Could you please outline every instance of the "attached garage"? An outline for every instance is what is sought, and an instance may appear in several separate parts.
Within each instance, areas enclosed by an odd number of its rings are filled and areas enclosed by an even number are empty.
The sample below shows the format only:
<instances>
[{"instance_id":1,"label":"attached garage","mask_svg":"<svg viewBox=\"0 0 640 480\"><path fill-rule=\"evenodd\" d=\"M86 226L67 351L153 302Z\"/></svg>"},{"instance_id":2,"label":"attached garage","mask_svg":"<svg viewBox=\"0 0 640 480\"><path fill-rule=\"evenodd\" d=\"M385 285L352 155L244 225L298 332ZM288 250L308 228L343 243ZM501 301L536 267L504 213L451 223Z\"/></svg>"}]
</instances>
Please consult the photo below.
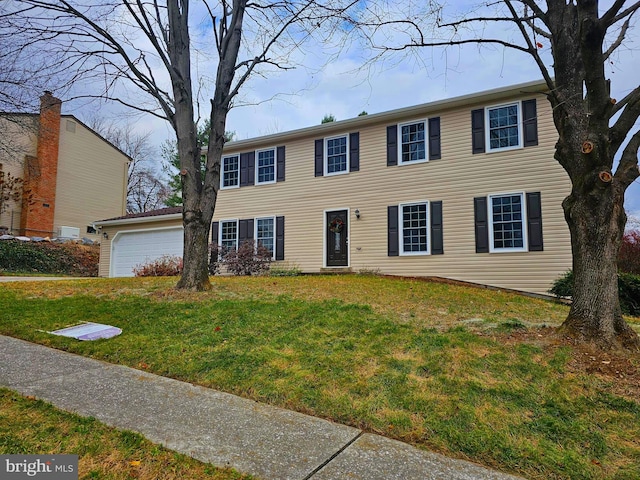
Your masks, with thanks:
<instances>
[{"instance_id":1,"label":"attached garage","mask_svg":"<svg viewBox=\"0 0 640 480\"><path fill-rule=\"evenodd\" d=\"M172 207L136 214L132 214L121 217L93 222L95 227L99 230L102 237L100 255L99 276L106 277L134 277L133 270L136 266L144 264L166 255L182 257L183 253L182 207Z\"/></svg>"},{"instance_id":2,"label":"attached garage","mask_svg":"<svg viewBox=\"0 0 640 480\"><path fill-rule=\"evenodd\" d=\"M131 231L118 232L111 243L111 262L110 277L134 277L133 270L136 266L150 262L166 255L182 257L183 253L183 227L168 227L167 228Z\"/></svg>"}]
</instances>

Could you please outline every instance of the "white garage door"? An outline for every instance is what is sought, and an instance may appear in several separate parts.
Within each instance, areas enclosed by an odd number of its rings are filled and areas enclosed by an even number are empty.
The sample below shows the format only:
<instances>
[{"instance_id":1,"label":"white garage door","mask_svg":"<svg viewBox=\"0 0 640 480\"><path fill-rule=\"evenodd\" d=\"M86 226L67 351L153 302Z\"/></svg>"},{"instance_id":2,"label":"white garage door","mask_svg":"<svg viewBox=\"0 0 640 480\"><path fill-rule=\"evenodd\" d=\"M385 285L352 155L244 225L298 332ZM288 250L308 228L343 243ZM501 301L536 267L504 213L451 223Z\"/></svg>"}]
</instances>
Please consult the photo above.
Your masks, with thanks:
<instances>
[{"instance_id":1,"label":"white garage door","mask_svg":"<svg viewBox=\"0 0 640 480\"><path fill-rule=\"evenodd\" d=\"M111 260L111 277L132 277L134 267L154 260L164 255L183 256L183 227L175 227L175 228L126 232L119 232L112 243Z\"/></svg>"}]
</instances>

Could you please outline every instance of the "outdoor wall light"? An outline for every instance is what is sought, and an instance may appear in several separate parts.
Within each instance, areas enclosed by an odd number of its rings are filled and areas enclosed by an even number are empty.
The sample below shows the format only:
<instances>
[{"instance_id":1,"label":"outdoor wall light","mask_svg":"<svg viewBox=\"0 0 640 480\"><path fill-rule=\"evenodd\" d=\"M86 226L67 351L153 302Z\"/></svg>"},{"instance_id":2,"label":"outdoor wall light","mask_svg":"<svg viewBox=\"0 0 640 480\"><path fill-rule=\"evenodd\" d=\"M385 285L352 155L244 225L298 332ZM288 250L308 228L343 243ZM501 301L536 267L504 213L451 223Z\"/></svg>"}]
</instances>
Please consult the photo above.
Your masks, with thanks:
<instances>
[{"instance_id":1,"label":"outdoor wall light","mask_svg":"<svg viewBox=\"0 0 640 480\"><path fill-rule=\"evenodd\" d=\"M360 219L361 214L360 213L359 209L357 209L353 212L355 213L356 219Z\"/></svg>"},{"instance_id":2,"label":"outdoor wall light","mask_svg":"<svg viewBox=\"0 0 640 480\"><path fill-rule=\"evenodd\" d=\"M102 236L103 236L104 239L108 239L109 237L107 232L104 232Z\"/></svg>"}]
</instances>

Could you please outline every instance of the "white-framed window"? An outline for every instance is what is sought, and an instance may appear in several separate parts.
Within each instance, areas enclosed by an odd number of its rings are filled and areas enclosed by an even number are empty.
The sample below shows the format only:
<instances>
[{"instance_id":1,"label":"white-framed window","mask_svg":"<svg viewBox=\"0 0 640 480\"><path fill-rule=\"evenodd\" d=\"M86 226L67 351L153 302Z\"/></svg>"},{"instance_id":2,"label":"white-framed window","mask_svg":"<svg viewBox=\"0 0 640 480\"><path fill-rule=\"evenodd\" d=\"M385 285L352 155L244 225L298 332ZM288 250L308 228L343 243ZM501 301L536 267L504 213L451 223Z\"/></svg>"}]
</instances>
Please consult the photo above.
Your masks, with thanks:
<instances>
[{"instance_id":1,"label":"white-framed window","mask_svg":"<svg viewBox=\"0 0 640 480\"><path fill-rule=\"evenodd\" d=\"M256 160L255 165L256 171L255 175L256 179L256 184L261 184L274 183L276 180L275 176L276 164L276 148L268 148L270 149L258 150L256 152Z\"/></svg>"},{"instance_id":2,"label":"white-framed window","mask_svg":"<svg viewBox=\"0 0 640 480\"><path fill-rule=\"evenodd\" d=\"M276 224L275 217L264 217L260 218L256 218L254 223L255 225L255 232L254 237L257 245L261 245L270 251L273 259L275 256L275 232Z\"/></svg>"},{"instance_id":3,"label":"white-framed window","mask_svg":"<svg viewBox=\"0 0 640 480\"><path fill-rule=\"evenodd\" d=\"M426 119L414 122L399 124L398 129L398 150L399 164L405 164L428 161L426 135L427 137L427 124Z\"/></svg>"},{"instance_id":4,"label":"white-framed window","mask_svg":"<svg viewBox=\"0 0 640 480\"><path fill-rule=\"evenodd\" d=\"M228 249L233 250L238 248L238 219L232 220L221 220L219 223L219 245Z\"/></svg>"},{"instance_id":5,"label":"white-framed window","mask_svg":"<svg viewBox=\"0 0 640 480\"><path fill-rule=\"evenodd\" d=\"M324 175L330 175L348 173L349 167L349 139L348 135L342 135L325 139L325 170Z\"/></svg>"},{"instance_id":6,"label":"white-framed window","mask_svg":"<svg viewBox=\"0 0 640 480\"><path fill-rule=\"evenodd\" d=\"M400 255L426 255L430 254L429 227L430 220L429 215L429 201L423 201L421 202L407 203L399 205L399 213L398 217L399 225L398 229L399 233Z\"/></svg>"},{"instance_id":7,"label":"white-framed window","mask_svg":"<svg viewBox=\"0 0 640 480\"><path fill-rule=\"evenodd\" d=\"M522 111L520 102L490 107L485 107L486 143L488 152L521 148L523 135L522 128Z\"/></svg>"},{"instance_id":8,"label":"white-framed window","mask_svg":"<svg viewBox=\"0 0 640 480\"><path fill-rule=\"evenodd\" d=\"M239 155L234 155L232 156L223 157L221 163L221 189L239 187L240 175L240 159Z\"/></svg>"},{"instance_id":9,"label":"white-framed window","mask_svg":"<svg viewBox=\"0 0 640 480\"><path fill-rule=\"evenodd\" d=\"M518 191L517 193L499 194L488 195L489 239L490 252L494 253L507 252L522 252L527 250L527 243L525 219L525 214L526 210L524 193Z\"/></svg>"}]
</instances>

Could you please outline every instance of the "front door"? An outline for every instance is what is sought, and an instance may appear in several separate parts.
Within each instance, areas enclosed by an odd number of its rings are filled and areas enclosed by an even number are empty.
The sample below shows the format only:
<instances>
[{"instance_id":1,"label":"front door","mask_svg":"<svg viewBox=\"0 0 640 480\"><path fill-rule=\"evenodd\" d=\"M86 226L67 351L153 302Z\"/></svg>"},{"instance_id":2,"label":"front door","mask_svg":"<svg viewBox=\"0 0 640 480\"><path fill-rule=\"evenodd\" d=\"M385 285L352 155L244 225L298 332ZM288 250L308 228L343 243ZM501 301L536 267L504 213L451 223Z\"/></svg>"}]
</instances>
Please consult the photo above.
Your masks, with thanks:
<instances>
[{"instance_id":1,"label":"front door","mask_svg":"<svg viewBox=\"0 0 640 480\"><path fill-rule=\"evenodd\" d=\"M347 210L326 212L326 267L344 267L348 266L348 240L347 236L348 230L347 220L348 220Z\"/></svg>"}]
</instances>

